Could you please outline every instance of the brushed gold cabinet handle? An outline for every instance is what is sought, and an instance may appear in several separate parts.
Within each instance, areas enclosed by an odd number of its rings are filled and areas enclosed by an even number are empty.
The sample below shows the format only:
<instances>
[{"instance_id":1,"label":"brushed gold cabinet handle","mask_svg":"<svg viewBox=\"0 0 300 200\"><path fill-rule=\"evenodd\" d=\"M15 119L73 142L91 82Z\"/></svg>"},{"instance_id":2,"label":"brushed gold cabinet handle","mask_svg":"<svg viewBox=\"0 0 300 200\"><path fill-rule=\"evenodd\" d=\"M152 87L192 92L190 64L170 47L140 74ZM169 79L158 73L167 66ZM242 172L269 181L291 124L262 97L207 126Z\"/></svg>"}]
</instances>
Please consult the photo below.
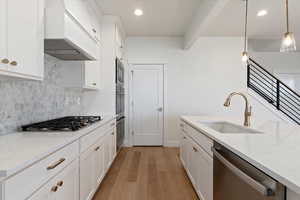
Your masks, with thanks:
<instances>
[{"instance_id":1,"label":"brushed gold cabinet handle","mask_svg":"<svg viewBox=\"0 0 300 200\"><path fill-rule=\"evenodd\" d=\"M95 151L97 151L101 148L99 146L95 148Z\"/></svg>"},{"instance_id":2,"label":"brushed gold cabinet handle","mask_svg":"<svg viewBox=\"0 0 300 200\"><path fill-rule=\"evenodd\" d=\"M57 186L61 187L62 185L63 187L64 182L63 181L59 181L57 184Z\"/></svg>"},{"instance_id":3,"label":"brushed gold cabinet handle","mask_svg":"<svg viewBox=\"0 0 300 200\"><path fill-rule=\"evenodd\" d=\"M51 189L52 192L56 192L58 190L58 186L53 186Z\"/></svg>"},{"instance_id":4,"label":"brushed gold cabinet handle","mask_svg":"<svg viewBox=\"0 0 300 200\"><path fill-rule=\"evenodd\" d=\"M67 159L64 158L62 158L53 164L47 167L47 170L51 170L55 168L65 161Z\"/></svg>"},{"instance_id":5,"label":"brushed gold cabinet handle","mask_svg":"<svg viewBox=\"0 0 300 200\"><path fill-rule=\"evenodd\" d=\"M19 65L18 64L16 61L12 61L10 64L10 65L15 66Z\"/></svg>"},{"instance_id":6,"label":"brushed gold cabinet handle","mask_svg":"<svg viewBox=\"0 0 300 200\"><path fill-rule=\"evenodd\" d=\"M193 148L194 152L198 152L198 149L194 147Z\"/></svg>"},{"instance_id":7,"label":"brushed gold cabinet handle","mask_svg":"<svg viewBox=\"0 0 300 200\"><path fill-rule=\"evenodd\" d=\"M2 59L1 62L4 64L8 64L10 61L9 60L5 58L6 59Z\"/></svg>"}]
</instances>

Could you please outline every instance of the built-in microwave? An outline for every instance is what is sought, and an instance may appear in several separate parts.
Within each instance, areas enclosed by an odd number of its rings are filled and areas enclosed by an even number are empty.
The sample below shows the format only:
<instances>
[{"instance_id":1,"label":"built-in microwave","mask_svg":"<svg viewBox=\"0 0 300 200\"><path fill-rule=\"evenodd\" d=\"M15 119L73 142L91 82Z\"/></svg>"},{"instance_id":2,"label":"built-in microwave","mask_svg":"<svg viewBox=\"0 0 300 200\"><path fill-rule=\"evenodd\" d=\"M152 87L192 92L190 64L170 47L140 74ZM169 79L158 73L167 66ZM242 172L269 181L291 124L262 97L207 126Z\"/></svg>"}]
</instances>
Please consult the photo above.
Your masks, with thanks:
<instances>
[{"instance_id":1,"label":"built-in microwave","mask_svg":"<svg viewBox=\"0 0 300 200\"><path fill-rule=\"evenodd\" d=\"M116 58L116 82L117 85L123 85L124 83L124 68L123 64L120 59Z\"/></svg>"}]
</instances>

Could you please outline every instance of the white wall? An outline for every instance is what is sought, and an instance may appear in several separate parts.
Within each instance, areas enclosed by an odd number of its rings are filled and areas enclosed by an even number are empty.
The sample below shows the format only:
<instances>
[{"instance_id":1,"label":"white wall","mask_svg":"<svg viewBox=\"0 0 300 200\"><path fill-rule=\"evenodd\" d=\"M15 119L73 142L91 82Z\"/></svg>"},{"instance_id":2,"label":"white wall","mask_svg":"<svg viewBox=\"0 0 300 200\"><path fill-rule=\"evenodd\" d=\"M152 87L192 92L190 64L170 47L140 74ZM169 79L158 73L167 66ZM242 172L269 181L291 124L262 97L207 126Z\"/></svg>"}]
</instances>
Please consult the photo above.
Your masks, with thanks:
<instances>
[{"instance_id":1,"label":"white wall","mask_svg":"<svg viewBox=\"0 0 300 200\"><path fill-rule=\"evenodd\" d=\"M132 37L127 39L126 46L128 62L150 62L159 63L160 61L167 62L166 77L166 113L165 132L168 144L175 144L178 140L179 133L178 122L179 116L184 115L204 115L233 116L243 118L244 102L238 98L233 99L232 106L228 109L223 107L224 100L230 92L237 91L246 91L246 68L241 61L241 54L243 43L242 38L202 37L188 50L183 50L183 38L148 38ZM253 109L254 114L253 123L263 122L261 119L278 119L262 106L252 99Z\"/></svg>"},{"instance_id":2,"label":"white wall","mask_svg":"<svg viewBox=\"0 0 300 200\"><path fill-rule=\"evenodd\" d=\"M293 89L299 93L300 91L300 52L285 53L275 52L251 52L251 57L257 62L272 73L278 78L289 86Z\"/></svg>"}]
</instances>

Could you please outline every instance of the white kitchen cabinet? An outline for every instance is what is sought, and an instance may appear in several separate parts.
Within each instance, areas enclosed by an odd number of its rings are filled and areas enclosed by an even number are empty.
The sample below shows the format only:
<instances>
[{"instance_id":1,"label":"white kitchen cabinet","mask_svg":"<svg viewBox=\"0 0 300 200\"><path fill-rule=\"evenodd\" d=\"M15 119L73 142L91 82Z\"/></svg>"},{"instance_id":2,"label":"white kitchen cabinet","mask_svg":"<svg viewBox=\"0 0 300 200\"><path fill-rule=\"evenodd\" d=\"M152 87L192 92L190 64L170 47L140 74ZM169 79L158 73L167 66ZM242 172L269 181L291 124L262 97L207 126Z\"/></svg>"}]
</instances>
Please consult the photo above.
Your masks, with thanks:
<instances>
[{"instance_id":1,"label":"white kitchen cabinet","mask_svg":"<svg viewBox=\"0 0 300 200\"><path fill-rule=\"evenodd\" d=\"M90 148L80 155L80 200L88 200L92 199L93 195L95 191L95 183L94 178L95 180L95 149L94 145L90 147Z\"/></svg>"},{"instance_id":2,"label":"white kitchen cabinet","mask_svg":"<svg viewBox=\"0 0 300 200\"><path fill-rule=\"evenodd\" d=\"M62 83L64 87L73 88L81 88L87 90L98 90L102 87L100 86L101 66L102 68L101 61L101 57L100 48L99 45L97 49L98 55L98 60L94 61L67 61L63 64L65 65L59 69L60 71L59 73L63 76Z\"/></svg>"},{"instance_id":3,"label":"white kitchen cabinet","mask_svg":"<svg viewBox=\"0 0 300 200\"><path fill-rule=\"evenodd\" d=\"M91 200L94 194L101 182L105 174L109 168L116 154L115 129L108 128L110 130L105 130L106 132L103 136L98 139L93 145L83 152L80 156L80 200ZM101 134L96 130L97 135ZM86 143L87 141L83 141L81 142Z\"/></svg>"},{"instance_id":4,"label":"white kitchen cabinet","mask_svg":"<svg viewBox=\"0 0 300 200\"><path fill-rule=\"evenodd\" d=\"M106 133L104 140L105 145L104 146L104 164L105 170L108 170L110 166L111 162L111 149L112 143L111 145L112 140L110 134L110 132Z\"/></svg>"},{"instance_id":5,"label":"white kitchen cabinet","mask_svg":"<svg viewBox=\"0 0 300 200\"><path fill-rule=\"evenodd\" d=\"M188 144L187 137L183 131L182 132L182 136L180 144L180 154L181 160L184 166L187 167L188 165Z\"/></svg>"},{"instance_id":6,"label":"white kitchen cabinet","mask_svg":"<svg viewBox=\"0 0 300 200\"><path fill-rule=\"evenodd\" d=\"M0 70L2 71L6 71L8 65L3 63L3 62L7 55L6 54L6 45L7 47L6 33L7 33L5 28L2 27L6 27L7 22L6 19L6 6L7 0L0 0L0 62Z\"/></svg>"},{"instance_id":7,"label":"white kitchen cabinet","mask_svg":"<svg viewBox=\"0 0 300 200\"><path fill-rule=\"evenodd\" d=\"M213 200L213 159L209 153L205 151L208 147L206 138L200 143L205 144L202 148L199 144L197 140L197 144L192 137L190 136L194 134L193 129L183 122L180 124L182 136L180 144L180 154L181 160L194 187L197 193L201 199L206 200ZM198 134L203 134L199 132Z\"/></svg>"},{"instance_id":8,"label":"white kitchen cabinet","mask_svg":"<svg viewBox=\"0 0 300 200\"><path fill-rule=\"evenodd\" d=\"M112 163L116 155L116 130L114 130L116 129L112 130L110 135L111 141L110 146L111 144L110 149L111 149L110 154L110 163Z\"/></svg>"},{"instance_id":9,"label":"white kitchen cabinet","mask_svg":"<svg viewBox=\"0 0 300 200\"><path fill-rule=\"evenodd\" d=\"M193 141L193 152L192 159L191 159L193 164L192 169L192 175L194 178L196 190L198 194L199 194L201 199L206 200L213 200L213 158L208 155L202 148L195 143Z\"/></svg>"},{"instance_id":10,"label":"white kitchen cabinet","mask_svg":"<svg viewBox=\"0 0 300 200\"><path fill-rule=\"evenodd\" d=\"M84 63L83 72L84 84L83 88L87 89L96 90L100 89L100 79L101 63L100 46L98 49L98 54L99 56L97 61L85 61Z\"/></svg>"},{"instance_id":11,"label":"white kitchen cabinet","mask_svg":"<svg viewBox=\"0 0 300 200\"><path fill-rule=\"evenodd\" d=\"M90 19L90 17L88 11L88 6L86 1L82 0L65 0L65 5L67 10L72 16L82 27L87 32L92 36L92 25Z\"/></svg>"},{"instance_id":12,"label":"white kitchen cabinet","mask_svg":"<svg viewBox=\"0 0 300 200\"><path fill-rule=\"evenodd\" d=\"M93 8L93 5L88 5L88 10L90 18L91 26L91 32L92 36L98 44L99 42L100 44L100 25L97 14L95 8Z\"/></svg>"},{"instance_id":13,"label":"white kitchen cabinet","mask_svg":"<svg viewBox=\"0 0 300 200\"><path fill-rule=\"evenodd\" d=\"M95 149L95 170L94 183L96 187L100 184L105 174L104 161L104 146L103 141L102 139L98 141L96 146Z\"/></svg>"},{"instance_id":14,"label":"white kitchen cabinet","mask_svg":"<svg viewBox=\"0 0 300 200\"><path fill-rule=\"evenodd\" d=\"M45 185L29 198L29 200L61 200L66 199L78 200L79 186L79 168L78 159L76 159L68 166L65 169L52 179Z\"/></svg>"},{"instance_id":15,"label":"white kitchen cabinet","mask_svg":"<svg viewBox=\"0 0 300 200\"><path fill-rule=\"evenodd\" d=\"M1 9L0 30L0 60L1 58L0 74L25 78L41 80L43 77L43 69L44 65L43 61L44 57L44 50L43 46L44 42L44 0L30 0L26 1L10 0L0 0Z\"/></svg>"}]
</instances>

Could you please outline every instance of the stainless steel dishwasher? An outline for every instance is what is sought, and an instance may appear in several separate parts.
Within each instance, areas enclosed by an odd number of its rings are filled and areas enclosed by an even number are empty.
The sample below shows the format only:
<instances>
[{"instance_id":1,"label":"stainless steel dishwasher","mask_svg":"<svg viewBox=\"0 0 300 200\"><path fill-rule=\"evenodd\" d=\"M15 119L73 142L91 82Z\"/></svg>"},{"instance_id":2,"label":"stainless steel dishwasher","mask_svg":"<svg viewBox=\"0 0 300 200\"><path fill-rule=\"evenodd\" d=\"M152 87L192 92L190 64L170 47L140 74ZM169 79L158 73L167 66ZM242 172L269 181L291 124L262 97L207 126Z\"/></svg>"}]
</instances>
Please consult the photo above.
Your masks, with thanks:
<instances>
[{"instance_id":1,"label":"stainless steel dishwasher","mask_svg":"<svg viewBox=\"0 0 300 200\"><path fill-rule=\"evenodd\" d=\"M218 144L214 144L214 147L212 148L214 161L214 186L213 190L214 200L285 200L285 187L281 184L272 178L267 175L224 147Z\"/></svg>"}]
</instances>

